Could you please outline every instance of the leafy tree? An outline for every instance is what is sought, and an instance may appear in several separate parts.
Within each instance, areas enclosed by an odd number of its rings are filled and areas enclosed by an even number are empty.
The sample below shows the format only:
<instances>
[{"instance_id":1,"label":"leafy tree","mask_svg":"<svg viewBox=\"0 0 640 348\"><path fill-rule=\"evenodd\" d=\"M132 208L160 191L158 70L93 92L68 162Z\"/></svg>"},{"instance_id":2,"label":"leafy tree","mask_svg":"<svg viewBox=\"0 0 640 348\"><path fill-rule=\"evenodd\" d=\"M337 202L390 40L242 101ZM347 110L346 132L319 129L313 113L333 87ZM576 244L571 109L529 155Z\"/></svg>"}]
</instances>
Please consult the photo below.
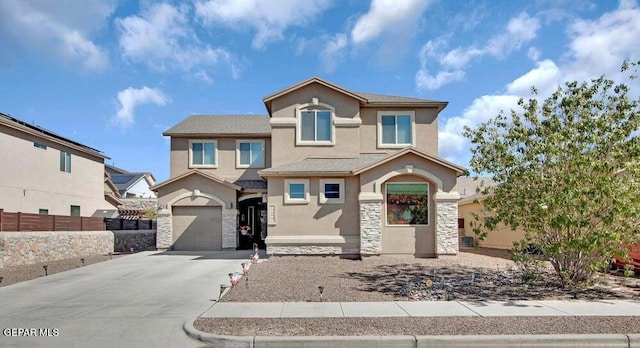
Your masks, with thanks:
<instances>
[{"instance_id":1,"label":"leafy tree","mask_svg":"<svg viewBox=\"0 0 640 348\"><path fill-rule=\"evenodd\" d=\"M603 267L610 255L620 255L628 244L638 239L634 231L639 228L640 219L640 101L635 73L640 65L639 61L622 65L623 75L629 78L629 86L601 77L584 83L570 82L559 88L541 104L537 99L519 100L520 111L511 111L508 116L503 113L473 129L466 127L465 134L471 141L472 152L471 167L476 172L492 175L498 186L481 189L488 196L484 202L492 213L492 218L479 225L478 232L482 238L482 228L491 231L501 222L514 229L520 226L526 233L525 243L538 250L550 261L561 280L566 284L588 280L594 272Z\"/></svg>"}]
</instances>

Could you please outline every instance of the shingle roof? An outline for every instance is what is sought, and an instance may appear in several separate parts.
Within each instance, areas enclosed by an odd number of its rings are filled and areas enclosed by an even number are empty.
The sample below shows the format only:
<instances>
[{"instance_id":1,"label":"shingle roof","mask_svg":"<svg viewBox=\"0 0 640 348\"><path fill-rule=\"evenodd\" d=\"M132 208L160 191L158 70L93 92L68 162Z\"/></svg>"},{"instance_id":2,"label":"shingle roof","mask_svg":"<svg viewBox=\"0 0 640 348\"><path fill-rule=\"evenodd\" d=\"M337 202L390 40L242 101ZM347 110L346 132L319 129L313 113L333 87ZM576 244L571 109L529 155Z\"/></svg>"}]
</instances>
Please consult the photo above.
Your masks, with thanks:
<instances>
[{"instance_id":1,"label":"shingle roof","mask_svg":"<svg viewBox=\"0 0 640 348\"><path fill-rule=\"evenodd\" d=\"M268 115L192 115L163 133L164 136L197 135L259 135L263 136L272 134Z\"/></svg>"},{"instance_id":2,"label":"shingle roof","mask_svg":"<svg viewBox=\"0 0 640 348\"><path fill-rule=\"evenodd\" d=\"M368 103L376 104L377 103L389 103L400 104L405 103L409 104L422 103L445 103L447 102L419 98L407 97L378 94L362 92L352 92L366 99L367 99Z\"/></svg>"},{"instance_id":3,"label":"shingle roof","mask_svg":"<svg viewBox=\"0 0 640 348\"><path fill-rule=\"evenodd\" d=\"M120 192L121 195L128 189L142 178L146 176L149 173L130 173L126 174L111 174L111 180L116 187Z\"/></svg>"},{"instance_id":4,"label":"shingle roof","mask_svg":"<svg viewBox=\"0 0 640 348\"><path fill-rule=\"evenodd\" d=\"M267 182L263 180L236 180L233 184L237 185L244 189L245 190L266 190L267 188Z\"/></svg>"},{"instance_id":5,"label":"shingle roof","mask_svg":"<svg viewBox=\"0 0 640 348\"><path fill-rule=\"evenodd\" d=\"M460 177L457 179L457 183L453 190L457 190L461 197L461 202L468 202L484 196L482 193L477 192L477 190L482 184L482 188L487 187L492 187L496 185L492 178L488 177L481 177L477 178L471 177Z\"/></svg>"},{"instance_id":6,"label":"shingle roof","mask_svg":"<svg viewBox=\"0 0 640 348\"><path fill-rule=\"evenodd\" d=\"M300 161L270 168L260 171L260 173L267 174L292 173L318 172L321 173L347 173L368 165L390 155L387 153L378 153L374 154L362 154L357 157L344 157L340 158L332 157L314 157L306 158Z\"/></svg>"}]
</instances>

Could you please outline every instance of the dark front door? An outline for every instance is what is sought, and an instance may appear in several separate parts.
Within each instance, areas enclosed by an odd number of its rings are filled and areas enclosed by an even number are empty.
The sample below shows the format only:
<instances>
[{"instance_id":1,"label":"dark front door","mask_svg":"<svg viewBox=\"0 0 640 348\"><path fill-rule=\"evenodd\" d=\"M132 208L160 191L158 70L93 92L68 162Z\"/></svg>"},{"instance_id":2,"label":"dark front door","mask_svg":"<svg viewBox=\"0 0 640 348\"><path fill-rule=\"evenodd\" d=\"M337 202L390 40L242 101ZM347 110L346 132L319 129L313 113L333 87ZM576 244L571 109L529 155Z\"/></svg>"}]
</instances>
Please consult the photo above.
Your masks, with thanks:
<instances>
[{"instance_id":1,"label":"dark front door","mask_svg":"<svg viewBox=\"0 0 640 348\"><path fill-rule=\"evenodd\" d=\"M264 240L266 237L266 212L265 205L259 197L255 199L250 199L239 202L239 208L240 212L239 221L239 249L251 249L254 243L258 245L259 248L265 248Z\"/></svg>"}]
</instances>

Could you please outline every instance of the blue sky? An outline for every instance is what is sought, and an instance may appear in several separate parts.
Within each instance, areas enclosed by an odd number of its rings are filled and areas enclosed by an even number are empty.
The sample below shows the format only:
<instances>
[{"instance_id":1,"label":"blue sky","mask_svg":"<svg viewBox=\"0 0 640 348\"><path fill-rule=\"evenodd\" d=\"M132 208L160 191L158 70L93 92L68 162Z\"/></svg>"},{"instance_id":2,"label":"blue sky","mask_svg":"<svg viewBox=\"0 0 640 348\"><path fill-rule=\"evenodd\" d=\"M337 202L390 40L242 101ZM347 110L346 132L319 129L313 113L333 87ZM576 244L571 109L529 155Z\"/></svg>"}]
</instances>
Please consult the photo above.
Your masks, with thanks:
<instances>
[{"instance_id":1,"label":"blue sky","mask_svg":"<svg viewBox=\"0 0 640 348\"><path fill-rule=\"evenodd\" d=\"M468 142L461 136L463 125L475 125L513 107L520 97L530 97L530 86L535 85L543 97L567 80L583 80L605 74L616 79L624 59L640 59L640 7L636 1L540 0L531 1L391 0L195 0L191 1L41 0L1 0L0 5L0 111L33 123L105 152L112 159L107 162L131 171L152 171L159 181L169 178L169 144L161 133L191 114L266 114L262 97L315 75L353 90L449 101L449 105L439 116L440 155L466 167L470 156Z\"/></svg>"}]
</instances>

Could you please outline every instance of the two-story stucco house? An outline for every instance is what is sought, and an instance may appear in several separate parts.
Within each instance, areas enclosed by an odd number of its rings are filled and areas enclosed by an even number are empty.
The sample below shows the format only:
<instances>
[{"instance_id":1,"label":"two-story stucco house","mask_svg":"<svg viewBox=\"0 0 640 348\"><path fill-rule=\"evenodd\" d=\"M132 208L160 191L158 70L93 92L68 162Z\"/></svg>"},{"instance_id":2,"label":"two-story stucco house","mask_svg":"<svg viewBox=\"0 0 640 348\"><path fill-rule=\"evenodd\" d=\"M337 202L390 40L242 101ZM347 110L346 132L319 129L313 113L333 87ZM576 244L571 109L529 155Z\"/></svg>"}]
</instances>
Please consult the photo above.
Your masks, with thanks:
<instances>
[{"instance_id":1,"label":"two-story stucco house","mask_svg":"<svg viewBox=\"0 0 640 348\"><path fill-rule=\"evenodd\" d=\"M457 208L458 194L454 189L458 177L465 169L438 157L437 115L448 103L439 101L354 92L319 78L312 78L265 97L264 101L268 115L191 116L165 132L171 139L171 178L153 188L158 191L161 209L158 215L158 247L188 250L211 250L232 249L242 245L247 225L253 236L251 242L265 243L268 254L319 254L352 255L408 254L430 257L458 252Z\"/></svg>"},{"instance_id":2,"label":"two-story stucco house","mask_svg":"<svg viewBox=\"0 0 640 348\"><path fill-rule=\"evenodd\" d=\"M96 210L114 208L106 199L104 161L108 157L98 150L71 140L40 127L27 123L5 114L0 113L0 157L3 164L0 173L0 209L11 212L75 216L91 216Z\"/></svg>"}]
</instances>

